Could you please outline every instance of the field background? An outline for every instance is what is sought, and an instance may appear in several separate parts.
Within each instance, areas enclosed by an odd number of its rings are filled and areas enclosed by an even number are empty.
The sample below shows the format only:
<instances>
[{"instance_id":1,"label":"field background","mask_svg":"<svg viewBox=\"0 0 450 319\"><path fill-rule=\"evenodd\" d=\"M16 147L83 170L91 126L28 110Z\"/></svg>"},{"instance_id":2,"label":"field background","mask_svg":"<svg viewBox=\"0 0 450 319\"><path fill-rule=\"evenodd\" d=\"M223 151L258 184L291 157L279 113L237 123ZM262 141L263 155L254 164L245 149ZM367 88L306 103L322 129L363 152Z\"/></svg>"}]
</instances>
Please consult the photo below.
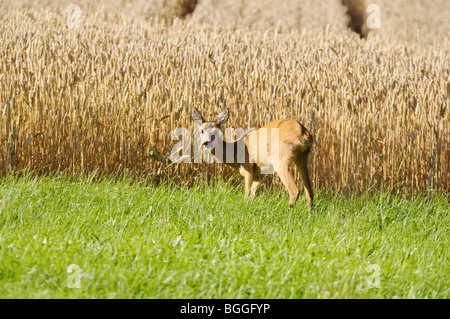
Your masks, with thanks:
<instances>
[{"instance_id":1,"label":"field background","mask_svg":"<svg viewBox=\"0 0 450 319\"><path fill-rule=\"evenodd\" d=\"M362 25L363 38L349 28L350 15L364 22L364 4L356 0L295 0L276 1L200 0L193 13L181 18L180 0L92 1L8 1L0 1L0 298L450 298L449 238L450 134L450 6L448 0L370 1L381 6L381 29L371 30ZM288 198L277 177L267 176L262 194L253 201L244 202L241 177L219 164L172 163L169 156L175 142L170 133L179 126L194 131L189 112L194 105L208 118L214 118L224 106L231 108L229 127L249 129L279 118L296 118L310 130L316 141L309 162L316 198L316 210L309 215L302 194L294 209L287 209ZM80 268L80 288L70 288L70 264ZM73 3L82 9L79 21L65 11ZM381 288L371 288L367 281L378 274ZM372 265L380 267L376 275L367 268Z\"/></svg>"},{"instance_id":2,"label":"field background","mask_svg":"<svg viewBox=\"0 0 450 319\"><path fill-rule=\"evenodd\" d=\"M74 175L134 173L149 176L155 181L173 178L192 185L197 177L206 181L212 176L230 177L231 172L222 165L171 164L168 158L175 143L170 133L178 127L192 128L189 111L194 106L202 110L206 117L214 117L225 105L231 109L230 127L246 129L259 126L278 118L298 118L312 133L316 141L310 161L313 183L316 188L362 191L384 187L405 192L429 189L448 189L450 181L450 113L449 109L450 83L449 5L447 1L378 1L381 9L381 28L368 33L365 41L347 27L346 9L339 0L313 1L219 1L205 0L199 2L193 14L179 20L176 16L177 1L78 1L81 12L77 28L70 28L69 1L1 1L0 94L0 174L29 170L45 173L62 172ZM268 177L266 184L278 183L278 178Z\"/></svg>"}]
</instances>

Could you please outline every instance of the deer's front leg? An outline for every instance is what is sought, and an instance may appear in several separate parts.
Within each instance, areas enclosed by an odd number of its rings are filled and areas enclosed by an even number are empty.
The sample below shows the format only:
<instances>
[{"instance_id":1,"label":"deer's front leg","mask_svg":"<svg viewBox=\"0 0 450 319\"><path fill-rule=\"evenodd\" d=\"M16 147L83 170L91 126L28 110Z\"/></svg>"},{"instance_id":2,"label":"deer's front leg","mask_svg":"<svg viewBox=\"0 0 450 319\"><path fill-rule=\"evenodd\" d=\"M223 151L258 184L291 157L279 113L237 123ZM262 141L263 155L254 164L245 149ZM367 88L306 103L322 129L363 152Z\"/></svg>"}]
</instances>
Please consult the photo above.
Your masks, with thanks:
<instances>
[{"instance_id":1,"label":"deer's front leg","mask_svg":"<svg viewBox=\"0 0 450 319\"><path fill-rule=\"evenodd\" d=\"M251 188L253 180L253 174L254 173L250 172L241 166L240 171L241 175L244 177L245 181L245 192L244 197L246 201L249 197L251 192Z\"/></svg>"},{"instance_id":2,"label":"deer's front leg","mask_svg":"<svg viewBox=\"0 0 450 319\"><path fill-rule=\"evenodd\" d=\"M251 197L254 198L256 197L261 180L262 179L261 176L255 175L253 177L253 181L251 187Z\"/></svg>"}]
</instances>

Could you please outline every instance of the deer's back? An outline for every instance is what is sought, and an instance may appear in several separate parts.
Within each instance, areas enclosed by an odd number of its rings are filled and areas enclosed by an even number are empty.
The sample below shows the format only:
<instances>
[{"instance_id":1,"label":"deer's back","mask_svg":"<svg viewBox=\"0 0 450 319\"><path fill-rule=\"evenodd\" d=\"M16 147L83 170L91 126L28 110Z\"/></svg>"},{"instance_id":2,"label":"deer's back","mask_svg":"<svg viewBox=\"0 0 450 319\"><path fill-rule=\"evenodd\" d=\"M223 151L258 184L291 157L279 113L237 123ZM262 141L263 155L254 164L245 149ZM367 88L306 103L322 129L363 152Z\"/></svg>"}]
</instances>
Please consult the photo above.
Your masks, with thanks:
<instances>
[{"instance_id":1,"label":"deer's back","mask_svg":"<svg viewBox=\"0 0 450 319\"><path fill-rule=\"evenodd\" d=\"M274 161L274 153L281 159L288 157L294 157L302 153L309 153L313 143L313 137L305 127L298 120L275 120L250 133L245 137L245 141L250 157L254 159L258 164L258 166L267 165ZM258 149L263 147L267 147L267 153Z\"/></svg>"}]
</instances>

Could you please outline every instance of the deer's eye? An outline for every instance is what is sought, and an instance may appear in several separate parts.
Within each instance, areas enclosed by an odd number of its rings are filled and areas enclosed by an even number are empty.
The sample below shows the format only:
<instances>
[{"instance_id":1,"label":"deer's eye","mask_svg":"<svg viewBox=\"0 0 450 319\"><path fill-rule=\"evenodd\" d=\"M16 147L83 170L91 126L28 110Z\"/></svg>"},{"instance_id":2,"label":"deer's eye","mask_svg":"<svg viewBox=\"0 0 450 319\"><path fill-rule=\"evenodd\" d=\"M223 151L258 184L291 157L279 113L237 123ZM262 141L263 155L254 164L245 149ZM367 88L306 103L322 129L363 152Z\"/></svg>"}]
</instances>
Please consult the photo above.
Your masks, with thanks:
<instances>
[{"instance_id":1,"label":"deer's eye","mask_svg":"<svg viewBox=\"0 0 450 319\"><path fill-rule=\"evenodd\" d=\"M202 128L200 132L202 135L204 132L204 130Z\"/></svg>"}]
</instances>

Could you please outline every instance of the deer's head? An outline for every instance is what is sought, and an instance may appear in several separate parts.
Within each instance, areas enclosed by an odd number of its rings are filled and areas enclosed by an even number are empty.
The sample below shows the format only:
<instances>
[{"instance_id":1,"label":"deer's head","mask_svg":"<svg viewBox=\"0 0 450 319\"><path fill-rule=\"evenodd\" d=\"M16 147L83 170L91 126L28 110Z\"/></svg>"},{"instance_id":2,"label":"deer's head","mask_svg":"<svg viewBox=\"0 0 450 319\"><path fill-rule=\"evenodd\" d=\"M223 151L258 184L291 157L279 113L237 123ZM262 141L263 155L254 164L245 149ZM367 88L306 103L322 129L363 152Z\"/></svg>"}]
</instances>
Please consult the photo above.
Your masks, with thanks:
<instances>
[{"instance_id":1,"label":"deer's head","mask_svg":"<svg viewBox=\"0 0 450 319\"><path fill-rule=\"evenodd\" d=\"M192 110L192 116L196 129L198 129L200 134L200 141L202 146L210 150L214 148L218 144L219 140L222 141L222 129L225 124L228 120L229 116L229 109L225 108L218 116L217 121L205 121L201 113L194 107Z\"/></svg>"}]
</instances>

